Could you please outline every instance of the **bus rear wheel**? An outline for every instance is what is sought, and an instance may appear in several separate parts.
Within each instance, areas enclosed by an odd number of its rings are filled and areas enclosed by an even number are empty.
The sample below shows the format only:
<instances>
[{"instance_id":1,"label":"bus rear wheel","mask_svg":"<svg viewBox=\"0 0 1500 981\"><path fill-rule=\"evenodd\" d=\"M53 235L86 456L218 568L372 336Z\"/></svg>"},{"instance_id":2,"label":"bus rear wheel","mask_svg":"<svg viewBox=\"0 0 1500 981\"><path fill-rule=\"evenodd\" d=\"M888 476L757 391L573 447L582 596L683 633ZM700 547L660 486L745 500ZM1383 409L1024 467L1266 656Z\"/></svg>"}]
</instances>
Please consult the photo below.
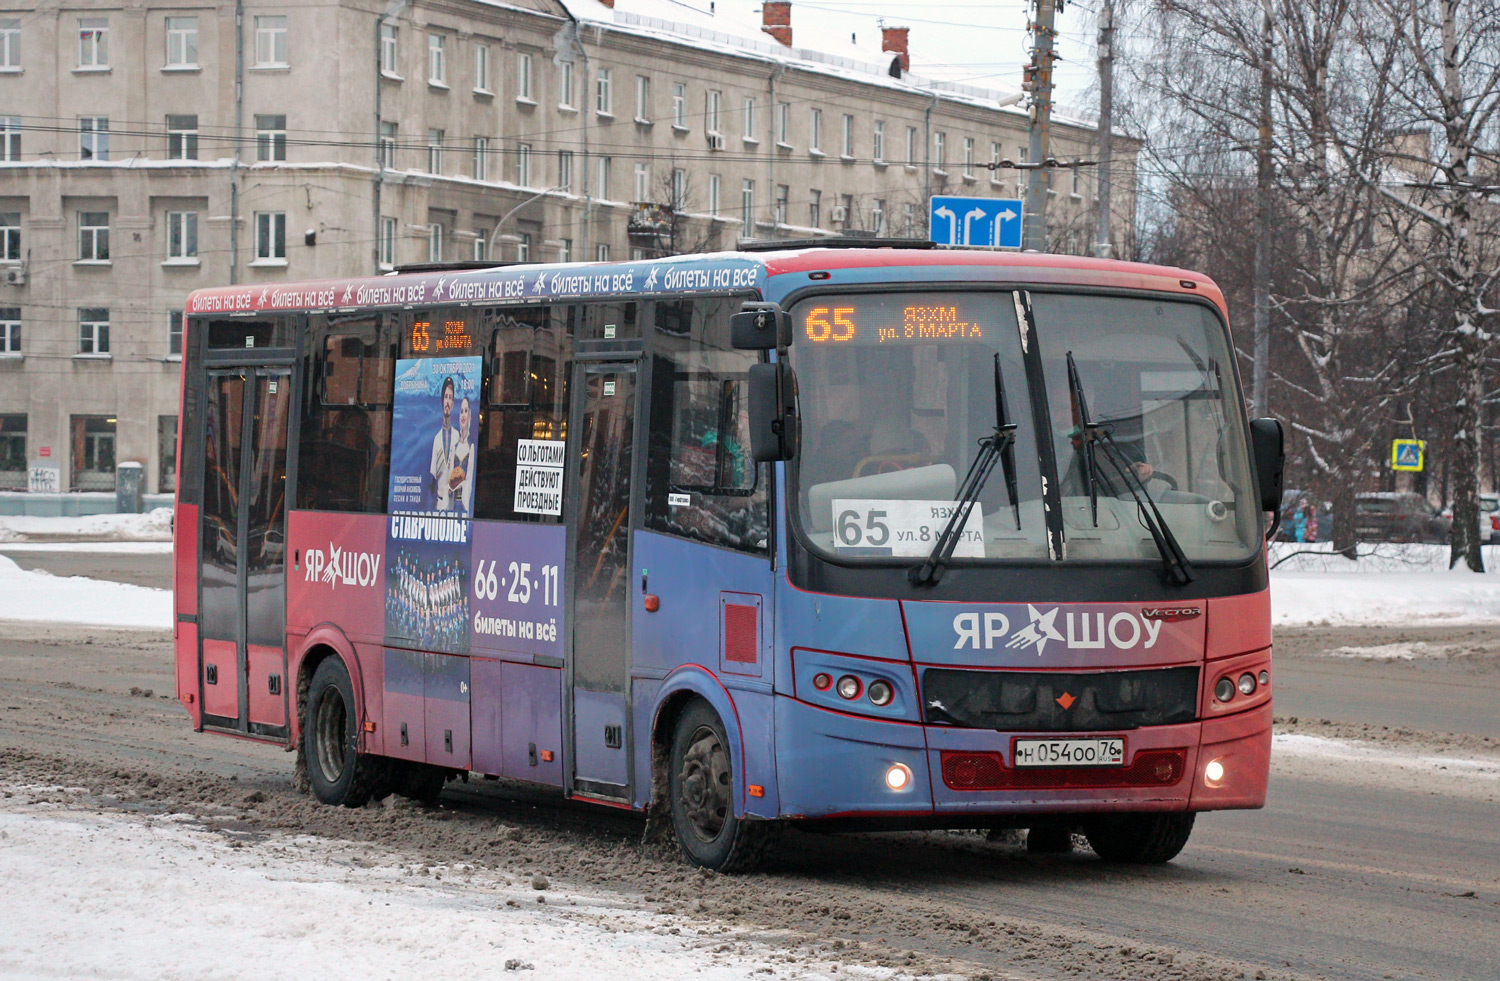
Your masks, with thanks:
<instances>
[{"instance_id":1,"label":"bus rear wheel","mask_svg":"<svg viewBox=\"0 0 1500 981\"><path fill-rule=\"evenodd\" d=\"M695 701L684 710L677 722L671 747L669 788L672 823L681 849L692 864L722 872L751 872L761 863L774 843L776 827L772 822L742 819L734 814L734 789L736 780L730 746L721 720L705 702Z\"/></svg>"},{"instance_id":2,"label":"bus rear wheel","mask_svg":"<svg viewBox=\"0 0 1500 981\"><path fill-rule=\"evenodd\" d=\"M348 669L337 655L321 661L314 673L309 690L303 727L303 744L309 781L314 796L323 803L353 807L362 806L387 782L385 760L358 752L357 710Z\"/></svg>"},{"instance_id":3,"label":"bus rear wheel","mask_svg":"<svg viewBox=\"0 0 1500 981\"><path fill-rule=\"evenodd\" d=\"M1175 858L1185 846L1192 832L1196 815L1192 812L1111 815L1097 818L1085 825L1085 833L1091 848L1105 861L1139 864L1162 864Z\"/></svg>"}]
</instances>

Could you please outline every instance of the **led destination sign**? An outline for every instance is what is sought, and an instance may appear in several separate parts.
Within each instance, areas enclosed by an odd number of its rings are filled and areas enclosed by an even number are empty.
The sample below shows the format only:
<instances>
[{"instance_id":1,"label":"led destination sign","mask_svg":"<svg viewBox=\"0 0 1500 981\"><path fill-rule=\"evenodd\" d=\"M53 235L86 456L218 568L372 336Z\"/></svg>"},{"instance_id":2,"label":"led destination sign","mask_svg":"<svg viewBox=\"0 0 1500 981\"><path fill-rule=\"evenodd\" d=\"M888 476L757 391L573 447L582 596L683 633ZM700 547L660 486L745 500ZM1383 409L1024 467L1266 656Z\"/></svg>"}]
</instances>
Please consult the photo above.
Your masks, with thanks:
<instances>
[{"instance_id":1,"label":"led destination sign","mask_svg":"<svg viewBox=\"0 0 1500 981\"><path fill-rule=\"evenodd\" d=\"M986 312L977 298L965 297L960 301L923 296L918 303L911 294L840 298L836 303L811 301L800 306L796 314L802 340L815 344L844 344L869 345L977 341L983 339L989 322L994 320L994 315L982 316Z\"/></svg>"}]
</instances>

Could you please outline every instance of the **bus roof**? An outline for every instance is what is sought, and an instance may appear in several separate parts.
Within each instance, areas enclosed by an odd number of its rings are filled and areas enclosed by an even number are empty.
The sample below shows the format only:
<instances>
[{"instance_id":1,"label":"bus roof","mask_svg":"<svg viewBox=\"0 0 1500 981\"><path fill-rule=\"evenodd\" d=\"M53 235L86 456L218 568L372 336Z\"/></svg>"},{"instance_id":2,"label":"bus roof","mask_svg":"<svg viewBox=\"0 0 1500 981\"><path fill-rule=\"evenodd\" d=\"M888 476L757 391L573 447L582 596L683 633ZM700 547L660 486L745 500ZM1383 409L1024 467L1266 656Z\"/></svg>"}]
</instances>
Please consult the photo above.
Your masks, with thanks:
<instances>
[{"instance_id":1,"label":"bus roof","mask_svg":"<svg viewBox=\"0 0 1500 981\"><path fill-rule=\"evenodd\" d=\"M427 306L456 303L489 305L758 291L774 301L807 282L808 274L826 272L828 285L909 282L914 285L941 282L1002 282L1010 284L1088 286L1204 295L1224 311L1224 298L1215 284L1198 273L1162 266L1063 255L972 250L836 248L832 247L756 253L724 252L618 262L517 265L408 273L296 283L246 284L193 291L185 304L188 315L300 312Z\"/></svg>"}]
</instances>

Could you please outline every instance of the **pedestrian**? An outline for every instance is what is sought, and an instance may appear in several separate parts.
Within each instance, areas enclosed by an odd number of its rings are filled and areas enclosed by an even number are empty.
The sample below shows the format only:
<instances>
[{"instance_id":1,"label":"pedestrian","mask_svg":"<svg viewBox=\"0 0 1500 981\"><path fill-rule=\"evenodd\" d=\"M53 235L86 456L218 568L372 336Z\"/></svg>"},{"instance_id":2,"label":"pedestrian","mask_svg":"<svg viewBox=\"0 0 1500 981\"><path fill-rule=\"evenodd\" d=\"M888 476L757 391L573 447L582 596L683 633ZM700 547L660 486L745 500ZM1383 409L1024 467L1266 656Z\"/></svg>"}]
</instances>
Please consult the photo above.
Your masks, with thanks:
<instances>
[{"instance_id":1,"label":"pedestrian","mask_svg":"<svg viewBox=\"0 0 1500 981\"><path fill-rule=\"evenodd\" d=\"M1302 543L1308 540L1306 537L1308 529L1308 505L1305 500L1298 505L1294 515L1294 537L1297 543Z\"/></svg>"}]
</instances>

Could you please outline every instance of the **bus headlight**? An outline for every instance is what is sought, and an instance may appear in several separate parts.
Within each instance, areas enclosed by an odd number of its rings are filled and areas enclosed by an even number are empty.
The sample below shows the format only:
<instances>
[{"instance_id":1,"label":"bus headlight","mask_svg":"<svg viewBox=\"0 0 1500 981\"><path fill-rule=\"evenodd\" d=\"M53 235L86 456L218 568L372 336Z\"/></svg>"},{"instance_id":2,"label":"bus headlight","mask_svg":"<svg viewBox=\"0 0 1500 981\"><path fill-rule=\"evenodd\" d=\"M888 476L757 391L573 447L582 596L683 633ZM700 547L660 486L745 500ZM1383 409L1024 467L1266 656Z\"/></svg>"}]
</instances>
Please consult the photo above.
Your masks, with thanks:
<instances>
[{"instance_id":1,"label":"bus headlight","mask_svg":"<svg viewBox=\"0 0 1500 981\"><path fill-rule=\"evenodd\" d=\"M1250 695L1255 691L1257 683L1254 675L1248 672L1246 672L1239 677L1238 686L1240 692L1245 695Z\"/></svg>"},{"instance_id":2,"label":"bus headlight","mask_svg":"<svg viewBox=\"0 0 1500 981\"><path fill-rule=\"evenodd\" d=\"M905 764L895 763L888 768L885 775L885 781L889 789L893 791L903 791L911 785L912 779L912 772Z\"/></svg>"},{"instance_id":3,"label":"bus headlight","mask_svg":"<svg viewBox=\"0 0 1500 981\"><path fill-rule=\"evenodd\" d=\"M1219 679L1215 688L1215 695L1216 699L1222 702L1227 702L1234 696L1235 690L1234 682L1227 676Z\"/></svg>"},{"instance_id":4,"label":"bus headlight","mask_svg":"<svg viewBox=\"0 0 1500 981\"><path fill-rule=\"evenodd\" d=\"M845 675L838 680L837 689L839 696L847 700L853 700L859 697L863 690L863 686L859 679L852 675Z\"/></svg>"},{"instance_id":5,"label":"bus headlight","mask_svg":"<svg viewBox=\"0 0 1500 981\"><path fill-rule=\"evenodd\" d=\"M868 697L871 703L878 707L883 707L888 705L893 701L894 693L891 685L884 681L877 680L870 683L868 691Z\"/></svg>"},{"instance_id":6,"label":"bus headlight","mask_svg":"<svg viewBox=\"0 0 1500 981\"><path fill-rule=\"evenodd\" d=\"M1204 777L1206 782L1211 786L1217 786L1223 781L1225 774L1225 768L1223 764L1220 760L1216 759L1211 761L1204 767Z\"/></svg>"}]
</instances>

